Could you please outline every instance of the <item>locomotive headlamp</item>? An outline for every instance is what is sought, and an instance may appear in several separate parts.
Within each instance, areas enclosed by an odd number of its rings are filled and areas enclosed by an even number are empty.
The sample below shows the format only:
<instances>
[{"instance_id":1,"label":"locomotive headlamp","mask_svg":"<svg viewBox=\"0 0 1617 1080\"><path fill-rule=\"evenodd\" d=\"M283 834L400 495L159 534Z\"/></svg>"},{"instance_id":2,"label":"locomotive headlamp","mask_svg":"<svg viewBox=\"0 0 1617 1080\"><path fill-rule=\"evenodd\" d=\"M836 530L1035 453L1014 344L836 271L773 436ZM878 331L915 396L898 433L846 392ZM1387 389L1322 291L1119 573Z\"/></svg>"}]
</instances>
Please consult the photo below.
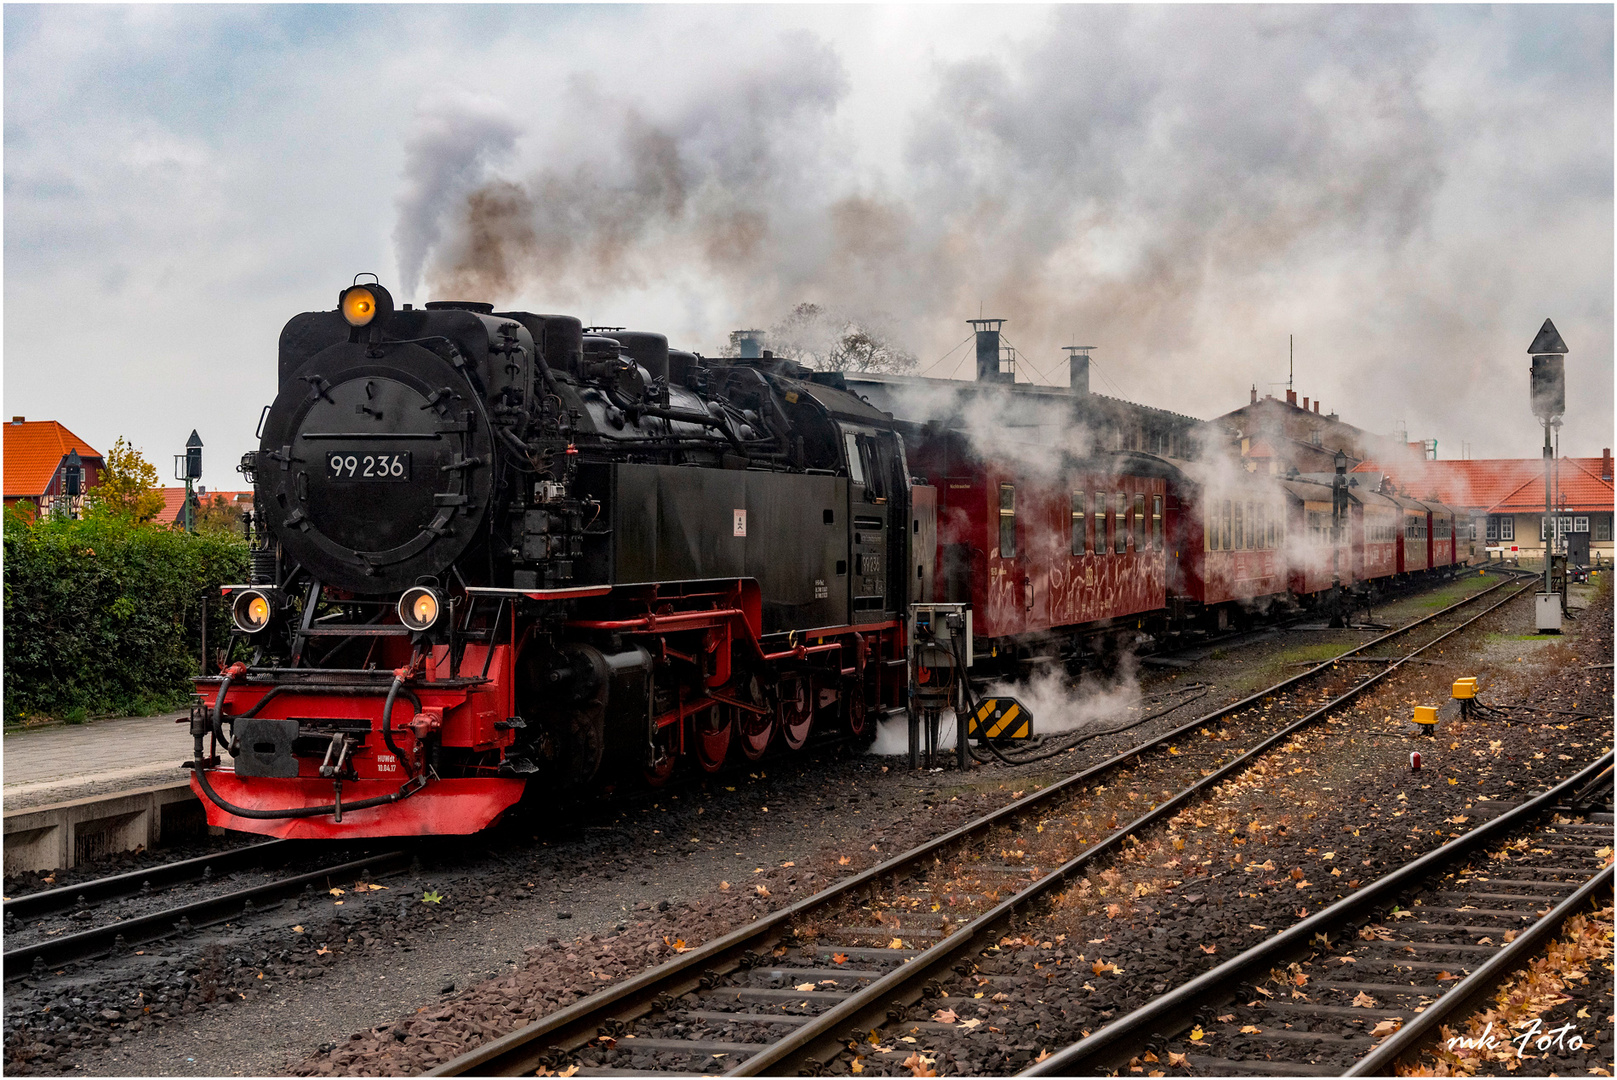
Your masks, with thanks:
<instances>
[{"instance_id":1,"label":"locomotive headlamp","mask_svg":"<svg viewBox=\"0 0 1617 1080\"><path fill-rule=\"evenodd\" d=\"M267 628L277 605L274 595L266 591L257 589L248 589L238 593L232 603L232 618L236 627L243 632L250 634L257 633Z\"/></svg>"},{"instance_id":2,"label":"locomotive headlamp","mask_svg":"<svg viewBox=\"0 0 1617 1080\"><path fill-rule=\"evenodd\" d=\"M384 323L393 313L393 301L387 290L376 283L351 285L340 294L339 307L346 321L355 328Z\"/></svg>"},{"instance_id":3,"label":"locomotive headlamp","mask_svg":"<svg viewBox=\"0 0 1617 1080\"><path fill-rule=\"evenodd\" d=\"M438 620L443 609L442 599L439 593L430 587L416 586L406 591L401 598L397 608L400 620L405 626L414 631L424 631L431 628Z\"/></svg>"}]
</instances>

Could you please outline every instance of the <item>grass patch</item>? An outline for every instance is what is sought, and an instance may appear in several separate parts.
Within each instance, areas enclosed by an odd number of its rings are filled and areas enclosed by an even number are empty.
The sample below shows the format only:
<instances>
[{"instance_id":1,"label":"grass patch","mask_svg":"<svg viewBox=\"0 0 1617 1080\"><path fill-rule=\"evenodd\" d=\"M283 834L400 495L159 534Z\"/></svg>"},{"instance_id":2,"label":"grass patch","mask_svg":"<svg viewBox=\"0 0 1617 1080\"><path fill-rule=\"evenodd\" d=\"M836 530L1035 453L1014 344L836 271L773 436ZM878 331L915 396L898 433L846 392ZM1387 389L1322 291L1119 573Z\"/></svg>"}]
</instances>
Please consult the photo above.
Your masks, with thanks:
<instances>
[{"instance_id":1,"label":"grass patch","mask_svg":"<svg viewBox=\"0 0 1617 1080\"><path fill-rule=\"evenodd\" d=\"M1269 663L1283 666L1293 664L1300 666L1304 663L1321 663L1335 658L1347 651L1349 647L1335 643L1319 643L1291 647L1277 654Z\"/></svg>"}]
</instances>

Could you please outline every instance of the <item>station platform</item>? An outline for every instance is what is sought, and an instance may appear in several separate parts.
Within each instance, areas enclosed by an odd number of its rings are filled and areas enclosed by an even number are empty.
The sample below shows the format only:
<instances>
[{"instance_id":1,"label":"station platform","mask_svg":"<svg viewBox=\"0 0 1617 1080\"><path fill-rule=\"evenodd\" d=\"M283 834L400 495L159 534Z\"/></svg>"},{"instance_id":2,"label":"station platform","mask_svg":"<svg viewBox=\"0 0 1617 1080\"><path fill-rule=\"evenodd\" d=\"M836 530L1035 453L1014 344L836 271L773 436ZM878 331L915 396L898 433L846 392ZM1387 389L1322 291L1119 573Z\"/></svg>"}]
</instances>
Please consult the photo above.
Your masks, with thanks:
<instances>
[{"instance_id":1,"label":"station platform","mask_svg":"<svg viewBox=\"0 0 1617 1080\"><path fill-rule=\"evenodd\" d=\"M178 764L190 757L190 740L186 726L176 721L188 718L188 712L172 712L152 716L99 720L77 725L51 725L4 734L0 773L3 778L3 808L8 811L187 779Z\"/></svg>"},{"instance_id":2,"label":"station platform","mask_svg":"<svg viewBox=\"0 0 1617 1080\"><path fill-rule=\"evenodd\" d=\"M181 723L189 713L173 712L154 716L111 719L76 725L57 725L6 733L0 748L0 776L3 780L5 873L64 868L110 853L153 847L163 841L206 829L201 806L189 788L188 775L178 765L189 756L189 735Z\"/></svg>"}]
</instances>

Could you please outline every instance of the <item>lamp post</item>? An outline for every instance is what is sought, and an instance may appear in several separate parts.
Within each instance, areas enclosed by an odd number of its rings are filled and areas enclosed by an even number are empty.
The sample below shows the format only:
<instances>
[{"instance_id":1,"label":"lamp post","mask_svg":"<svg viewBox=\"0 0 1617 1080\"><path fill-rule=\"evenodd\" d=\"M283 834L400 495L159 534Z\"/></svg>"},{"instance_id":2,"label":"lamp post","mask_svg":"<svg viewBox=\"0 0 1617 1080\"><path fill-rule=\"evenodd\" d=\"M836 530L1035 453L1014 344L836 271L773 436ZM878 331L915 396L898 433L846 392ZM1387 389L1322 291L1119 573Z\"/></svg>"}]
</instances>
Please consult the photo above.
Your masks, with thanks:
<instances>
[{"instance_id":1,"label":"lamp post","mask_svg":"<svg viewBox=\"0 0 1617 1080\"><path fill-rule=\"evenodd\" d=\"M75 447L69 451L66 461L63 486L67 510L67 516L71 519L76 518L75 502L82 494L83 470L81 460Z\"/></svg>"},{"instance_id":2,"label":"lamp post","mask_svg":"<svg viewBox=\"0 0 1617 1080\"><path fill-rule=\"evenodd\" d=\"M1348 513L1348 499L1346 475L1347 455L1339 447L1334 456L1334 474L1332 484L1332 515L1333 611L1330 625L1339 626L1347 624L1342 612L1343 606L1341 588L1340 558L1343 526Z\"/></svg>"},{"instance_id":3,"label":"lamp post","mask_svg":"<svg viewBox=\"0 0 1617 1080\"><path fill-rule=\"evenodd\" d=\"M175 478L184 482L186 491L182 514L185 530L189 532L195 532L195 517L193 507L193 484L202 476L202 441L194 428L186 444L186 452L182 455L175 455Z\"/></svg>"},{"instance_id":4,"label":"lamp post","mask_svg":"<svg viewBox=\"0 0 1617 1080\"><path fill-rule=\"evenodd\" d=\"M1555 455L1552 431L1557 433L1565 407L1564 358L1569 349L1548 317L1527 351L1531 354L1530 385L1532 411L1544 425L1544 445L1543 449L1545 494L1544 541L1544 574L1543 587L1537 602L1537 629L1541 632L1559 632L1561 610L1551 586L1552 553L1555 539L1552 493L1552 477Z\"/></svg>"}]
</instances>

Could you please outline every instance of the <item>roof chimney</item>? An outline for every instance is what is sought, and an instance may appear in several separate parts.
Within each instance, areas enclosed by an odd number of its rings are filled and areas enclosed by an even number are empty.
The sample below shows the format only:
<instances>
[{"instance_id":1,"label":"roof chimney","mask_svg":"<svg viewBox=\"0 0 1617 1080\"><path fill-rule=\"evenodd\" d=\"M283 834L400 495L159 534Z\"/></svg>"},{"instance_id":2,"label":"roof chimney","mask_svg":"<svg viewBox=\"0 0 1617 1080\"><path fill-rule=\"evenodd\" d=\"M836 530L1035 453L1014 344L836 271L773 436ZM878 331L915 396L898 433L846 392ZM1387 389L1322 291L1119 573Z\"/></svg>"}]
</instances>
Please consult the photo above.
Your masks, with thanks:
<instances>
[{"instance_id":1,"label":"roof chimney","mask_svg":"<svg viewBox=\"0 0 1617 1080\"><path fill-rule=\"evenodd\" d=\"M1305 412L1309 411L1310 403L1309 397L1303 395L1302 402L1302 408Z\"/></svg>"},{"instance_id":2,"label":"roof chimney","mask_svg":"<svg viewBox=\"0 0 1617 1080\"><path fill-rule=\"evenodd\" d=\"M1320 404L1316 399L1313 404L1313 412L1317 415L1320 411Z\"/></svg>"},{"instance_id":3,"label":"roof chimney","mask_svg":"<svg viewBox=\"0 0 1617 1080\"><path fill-rule=\"evenodd\" d=\"M977 382L1010 384L1015 382L1014 369L1006 371L1001 369L1001 354L1000 331L1005 319L977 319L966 321L975 328L976 336Z\"/></svg>"},{"instance_id":4,"label":"roof chimney","mask_svg":"<svg viewBox=\"0 0 1617 1080\"><path fill-rule=\"evenodd\" d=\"M1251 391L1250 404L1256 404L1258 399L1255 384L1252 384Z\"/></svg>"},{"instance_id":5,"label":"roof chimney","mask_svg":"<svg viewBox=\"0 0 1617 1080\"><path fill-rule=\"evenodd\" d=\"M1288 389L1286 393L1286 400L1289 405L1296 406L1297 404L1297 395L1294 390Z\"/></svg>"},{"instance_id":6,"label":"roof chimney","mask_svg":"<svg viewBox=\"0 0 1617 1080\"><path fill-rule=\"evenodd\" d=\"M21 423L25 422L26 417L22 416L12 416L12 423Z\"/></svg>"},{"instance_id":7,"label":"roof chimney","mask_svg":"<svg viewBox=\"0 0 1617 1080\"><path fill-rule=\"evenodd\" d=\"M1613 458L1611 448L1604 448L1602 454L1601 478L1608 481L1613 479Z\"/></svg>"},{"instance_id":8,"label":"roof chimney","mask_svg":"<svg viewBox=\"0 0 1617 1080\"><path fill-rule=\"evenodd\" d=\"M738 357L744 359L760 359L761 343L765 331L753 329L732 331L730 335L732 346L736 348Z\"/></svg>"},{"instance_id":9,"label":"roof chimney","mask_svg":"<svg viewBox=\"0 0 1617 1080\"><path fill-rule=\"evenodd\" d=\"M1089 383L1090 351L1094 346L1066 346L1069 362L1069 392L1076 396L1087 396L1090 391Z\"/></svg>"}]
</instances>

